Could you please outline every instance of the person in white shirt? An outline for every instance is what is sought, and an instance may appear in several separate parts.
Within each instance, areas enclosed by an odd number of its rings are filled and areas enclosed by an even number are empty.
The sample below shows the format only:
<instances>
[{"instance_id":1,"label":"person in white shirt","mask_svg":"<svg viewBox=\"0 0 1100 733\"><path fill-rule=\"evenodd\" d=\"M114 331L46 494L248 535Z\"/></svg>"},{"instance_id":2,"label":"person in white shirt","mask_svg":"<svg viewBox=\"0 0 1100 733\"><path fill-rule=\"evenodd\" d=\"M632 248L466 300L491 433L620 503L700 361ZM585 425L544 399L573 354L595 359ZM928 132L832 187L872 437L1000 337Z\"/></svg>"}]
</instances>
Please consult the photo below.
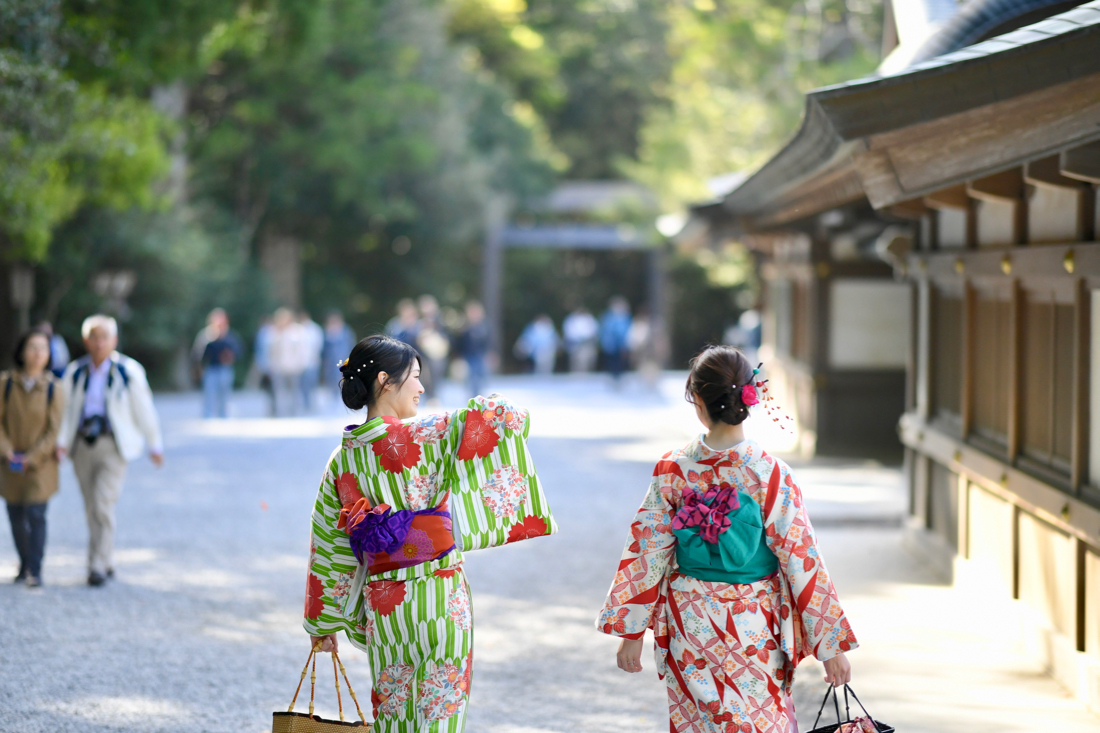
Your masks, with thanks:
<instances>
[{"instance_id":1,"label":"person in white shirt","mask_svg":"<svg viewBox=\"0 0 1100 733\"><path fill-rule=\"evenodd\" d=\"M569 355L570 371L577 373L591 372L595 367L598 351L599 322L586 308L582 306L571 312L565 319L562 327L566 351Z\"/></svg>"},{"instance_id":2,"label":"person in white shirt","mask_svg":"<svg viewBox=\"0 0 1100 733\"><path fill-rule=\"evenodd\" d=\"M302 411L302 376L310 364L308 335L302 325L296 322L293 314L289 309L281 308L275 312L273 319L273 330L268 349L268 356L274 395L275 415L279 417L298 416Z\"/></svg>"},{"instance_id":3,"label":"person in white shirt","mask_svg":"<svg viewBox=\"0 0 1100 733\"><path fill-rule=\"evenodd\" d=\"M312 412L314 394L320 382L321 360L325 336L323 328L313 320L308 312L303 310L298 313L298 322L302 328L305 341L304 345L306 365L301 377L301 398L303 407L306 413Z\"/></svg>"},{"instance_id":4,"label":"person in white shirt","mask_svg":"<svg viewBox=\"0 0 1100 733\"><path fill-rule=\"evenodd\" d=\"M115 525L115 507L120 494L128 462L139 457L146 447L155 466L163 465L163 444L158 419L144 368L136 361L117 352L118 334L116 321L109 316L92 315L82 323L82 335L87 355L69 364L61 380L65 398L65 409L57 439L59 459L70 453L84 500L89 532L88 585L101 586L114 574L112 559Z\"/></svg>"}]
</instances>

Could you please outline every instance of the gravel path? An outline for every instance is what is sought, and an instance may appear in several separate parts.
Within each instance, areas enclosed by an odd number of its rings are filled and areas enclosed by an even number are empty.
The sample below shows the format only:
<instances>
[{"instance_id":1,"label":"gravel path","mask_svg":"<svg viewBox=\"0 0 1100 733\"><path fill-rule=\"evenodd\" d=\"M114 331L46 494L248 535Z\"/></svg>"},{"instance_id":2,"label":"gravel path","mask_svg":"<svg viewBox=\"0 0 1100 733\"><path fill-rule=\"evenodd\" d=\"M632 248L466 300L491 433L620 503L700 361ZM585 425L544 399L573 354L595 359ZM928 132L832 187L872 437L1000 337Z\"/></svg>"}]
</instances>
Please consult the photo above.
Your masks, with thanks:
<instances>
[{"instance_id":1,"label":"gravel path","mask_svg":"<svg viewBox=\"0 0 1100 733\"><path fill-rule=\"evenodd\" d=\"M192 419L200 405L193 394L158 398L166 430L167 466L158 472L146 460L133 463L118 511L117 580L100 590L84 585L85 528L82 505L70 468L64 468L62 491L50 506L45 588L35 591L0 583L0 733L142 731L260 732L270 730L270 711L286 707L309 648L300 625L310 510L320 472L346 416L277 421L261 419L258 397L242 394L233 405L238 418L211 424ZM558 536L467 556L476 624L476 664L468 729L473 733L531 733L555 731L658 733L668 729L664 692L647 654L645 674L627 676L614 668L615 640L593 631L594 619L618 560L627 526L646 488L655 458L694 432L690 411L680 402L678 377L670 377L656 393L635 385L611 392L602 380L502 380L501 391L534 411L532 450L562 530ZM949 691L930 670L899 657L899 648L913 658L936 651L954 596L901 548L899 525L905 497L897 471L872 465L818 463L797 468L843 601L866 648L853 657L862 698L879 703L874 712L906 733L921 730L1035 730L1018 711L948 709L941 717L929 713L928 697ZM1039 710L1062 731L1095 730L1095 720L1019 658L999 656L987 664L988 641L977 632L964 639L970 665L960 672L992 691L1029 690L1031 710ZM795 699L803 716L817 710L820 676L812 664L800 670ZM365 656L347 646L344 659L362 701L369 701L370 679ZM14 553L7 539L0 541L0 577L15 573ZM318 686L318 712L334 715L332 688ZM906 610L929 604L941 609L908 616ZM765 446L781 444L782 436L763 435ZM974 727L975 720L995 720L997 727Z\"/></svg>"}]
</instances>

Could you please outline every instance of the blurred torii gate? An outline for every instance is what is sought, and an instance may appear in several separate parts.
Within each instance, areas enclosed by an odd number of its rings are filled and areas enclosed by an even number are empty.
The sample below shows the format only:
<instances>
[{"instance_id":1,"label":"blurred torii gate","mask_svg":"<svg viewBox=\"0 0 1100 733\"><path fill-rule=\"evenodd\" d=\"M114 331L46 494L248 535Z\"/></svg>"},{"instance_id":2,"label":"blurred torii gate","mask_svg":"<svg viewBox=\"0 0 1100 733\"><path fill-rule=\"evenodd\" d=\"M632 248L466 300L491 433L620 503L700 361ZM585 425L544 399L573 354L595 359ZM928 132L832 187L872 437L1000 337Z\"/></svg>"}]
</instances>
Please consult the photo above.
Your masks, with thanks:
<instances>
[{"instance_id":1,"label":"blurred torii gate","mask_svg":"<svg viewBox=\"0 0 1100 733\"><path fill-rule=\"evenodd\" d=\"M564 250L629 250L645 253L647 260L647 301L656 361L661 368L666 365L668 353L665 274L665 246L647 243L632 225L574 224L520 226L491 215L486 239L483 266L483 296L492 336L492 348L498 354L503 353L503 324L502 281L504 253L505 248L544 248Z\"/></svg>"}]
</instances>

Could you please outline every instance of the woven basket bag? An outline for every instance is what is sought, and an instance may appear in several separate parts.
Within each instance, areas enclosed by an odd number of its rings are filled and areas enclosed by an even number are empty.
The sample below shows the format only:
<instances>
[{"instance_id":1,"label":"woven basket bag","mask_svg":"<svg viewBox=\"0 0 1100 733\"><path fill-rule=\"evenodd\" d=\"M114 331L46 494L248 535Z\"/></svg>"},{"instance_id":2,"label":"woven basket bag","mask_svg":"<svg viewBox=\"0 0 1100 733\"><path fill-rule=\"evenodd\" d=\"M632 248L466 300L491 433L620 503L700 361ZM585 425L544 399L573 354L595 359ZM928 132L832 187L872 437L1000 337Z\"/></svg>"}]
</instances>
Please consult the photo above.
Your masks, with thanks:
<instances>
[{"instance_id":1,"label":"woven basket bag","mask_svg":"<svg viewBox=\"0 0 1100 733\"><path fill-rule=\"evenodd\" d=\"M316 681L316 656L320 645L311 650L290 706L286 712L273 712L272 733L333 733L337 731L343 732L350 728L358 728L365 733L369 733L372 726L367 723L346 673L346 669L334 649L332 653L334 676L340 717L339 721L330 720L314 715L314 701ZM352 722L345 721L337 665L342 674L359 716L360 720ZM309 713L294 712L296 701L307 673L311 668L311 662L312 666Z\"/></svg>"}]
</instances>

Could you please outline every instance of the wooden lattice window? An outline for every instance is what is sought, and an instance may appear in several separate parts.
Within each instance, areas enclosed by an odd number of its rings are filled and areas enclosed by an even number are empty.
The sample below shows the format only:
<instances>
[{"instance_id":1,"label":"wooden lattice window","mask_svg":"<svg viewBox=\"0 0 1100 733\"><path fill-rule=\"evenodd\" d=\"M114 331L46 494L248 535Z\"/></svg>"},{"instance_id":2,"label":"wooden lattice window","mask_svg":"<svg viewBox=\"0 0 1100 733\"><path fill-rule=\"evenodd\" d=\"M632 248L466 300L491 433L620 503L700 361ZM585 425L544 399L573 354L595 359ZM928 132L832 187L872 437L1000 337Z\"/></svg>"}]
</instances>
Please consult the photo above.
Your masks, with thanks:
<instances>
[{"instance_id":1,"label":"wooden lattice window","mask_svg":"<svg viewBox=\"0 0 1100 733\"><path fill-rule=\"evenodd\" d=\"M980 437L993 441L1002 447L1006 446L1009 426L1010 386L1012 354L1012 311L1011 290L1005 288L1001 290L977 290L974 301L972 366L975 377L972 381L972 428Z\"/></svg>"},{"instance_id":2,"label":"wooden lattice window","mask_svg":"<svg viewBox=\"0 0 1100 733\"><path fill-rule=\"evenodd\" d=\"M1025 457L1065 474L1069 474L1072 450L1073 400L1073 361L1075 353L1073 303L1057 297L1057 293L1048 290L1026 292L1023 311L1021 381L1021 448Z\"/></svg>"}]
</instances>

